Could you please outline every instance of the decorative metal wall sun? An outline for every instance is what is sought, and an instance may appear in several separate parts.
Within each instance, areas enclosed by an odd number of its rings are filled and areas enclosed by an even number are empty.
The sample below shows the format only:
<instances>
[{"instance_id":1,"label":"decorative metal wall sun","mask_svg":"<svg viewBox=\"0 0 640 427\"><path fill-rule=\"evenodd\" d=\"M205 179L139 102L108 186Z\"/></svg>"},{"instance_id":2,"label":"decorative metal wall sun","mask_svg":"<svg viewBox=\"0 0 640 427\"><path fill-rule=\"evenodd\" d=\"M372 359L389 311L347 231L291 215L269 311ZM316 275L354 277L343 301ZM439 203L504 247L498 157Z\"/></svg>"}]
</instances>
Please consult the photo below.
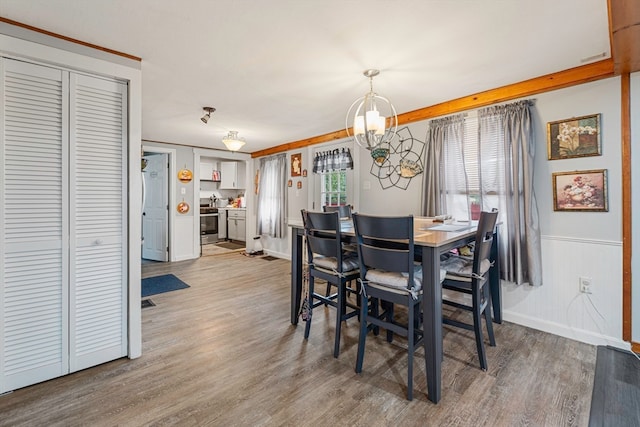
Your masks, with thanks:
<instances>
[{"instance_id":1,"label":"decorative metal wall sun","mask_svg":"<svg viewBox=\"0 0 640 427\"><path fill-rule=\"evenodd\" d=\"M372 164L370 172L372 175L377 177L383 189L395 187L406 190L412 178L422 173L424 168L423 155L425 147L425 143L413 137L408 127L405 127L398 130L395 136L389 144L380 144L371 150Z\"/></svg>"}]
</instances>

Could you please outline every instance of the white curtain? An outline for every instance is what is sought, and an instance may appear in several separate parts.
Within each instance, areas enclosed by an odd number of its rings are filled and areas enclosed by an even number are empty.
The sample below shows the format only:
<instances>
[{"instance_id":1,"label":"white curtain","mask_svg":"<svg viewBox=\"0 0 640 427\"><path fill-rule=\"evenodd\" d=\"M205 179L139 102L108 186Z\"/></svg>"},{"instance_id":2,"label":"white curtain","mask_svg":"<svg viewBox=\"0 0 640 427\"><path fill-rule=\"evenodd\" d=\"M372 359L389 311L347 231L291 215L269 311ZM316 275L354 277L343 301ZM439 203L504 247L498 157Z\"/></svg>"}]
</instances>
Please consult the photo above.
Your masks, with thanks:
<instances>
[{"instance_id":1,"label":"white curtain","mask_svg":"<svg viewBox=\"0 0 640 427\"><path fill-rule=\"evenodd\" d=\"M287 178L286 153L265 158L260 159L259 178L257 210L257 231L259 235L266 235L271 237L280 238L285 237L286 223L287 202L286 195L286 182Z\"/></svg>"},{"instance_id":2,"label":"white curtain","mask_svg":"<svg viewBox=\"0 0 640 427\"><path fill-rule=\"evenodd\" d=\"M480 175L483 210L499 209L498 221L502 223L500 237L500 260L503 279L518 284L528 283L537 286L542 284L541 248L538 210L533 185L535 145L531 123L530 105L532 101L522 101L510 104L494 106L479 110Z\"/></svg>"}]
</instances>

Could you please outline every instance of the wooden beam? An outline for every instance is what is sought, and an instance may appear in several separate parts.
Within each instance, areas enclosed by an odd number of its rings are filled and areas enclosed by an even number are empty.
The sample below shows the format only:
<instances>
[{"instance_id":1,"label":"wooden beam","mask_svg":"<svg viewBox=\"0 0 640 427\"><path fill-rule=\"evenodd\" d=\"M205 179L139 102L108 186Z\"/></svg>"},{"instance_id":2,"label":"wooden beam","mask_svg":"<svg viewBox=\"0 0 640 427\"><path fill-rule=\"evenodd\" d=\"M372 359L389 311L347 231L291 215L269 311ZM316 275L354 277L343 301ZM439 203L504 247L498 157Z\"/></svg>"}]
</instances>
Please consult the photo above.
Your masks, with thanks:
<instances>
[{"instance_id":1,"label":"wooden beam","mask_svg":"<svg viewBox=\"0 0 640 427\"><path fill-rule=\"evenodd\" d=\"M398 124L406 124L477 108L527 96L580 84L613 76L613 60L607 59L602 61L539 77L460 98L401 114L398 117ZM326 134L283 144L254 152L250 155L255 158L335 140L347 137L346 130L340 130Z\"/></svg>"},{"instance_id":2,"label":"wooden beam","mask_svg":"<svg viewBox=\"0 0 640 427\"><path fill-rule=\"evenodd\" d=\"M622 262L623 284L622 295L623 299L622 303L623 327L622 336L624 341L630 342L632 338L632 235L633 228L632 219L632 212L631 143L631 104L630 76L628 72L621 75L621 121L622 193L622 251L623 257Z\"/></svg>"},{"instance_id":3,"label":"wooden beam","mask_svg":"<svg viewBox=\"0 0 640 427\"><path fill-rule=\"evenodd\" d=\"M89 43L52 32L39 28L5 18L0 17L0 22L2 22L19 27L49 36L87 47L126 58L136 61L141 62L141 58L132 55Z\"/></svg>"},{"instance_id":4,"label":"wooden beam","mask_svg":"<svg viewBox=\"0 0 640 427\"><path fill-rule=\"evenodd\" d=\"M640 70L640 3L636 0L608 0L609 7L610 29L612 49L612 55L614 59L614 69L616 74L630 73Z\"/></svg>"}]
</instances>

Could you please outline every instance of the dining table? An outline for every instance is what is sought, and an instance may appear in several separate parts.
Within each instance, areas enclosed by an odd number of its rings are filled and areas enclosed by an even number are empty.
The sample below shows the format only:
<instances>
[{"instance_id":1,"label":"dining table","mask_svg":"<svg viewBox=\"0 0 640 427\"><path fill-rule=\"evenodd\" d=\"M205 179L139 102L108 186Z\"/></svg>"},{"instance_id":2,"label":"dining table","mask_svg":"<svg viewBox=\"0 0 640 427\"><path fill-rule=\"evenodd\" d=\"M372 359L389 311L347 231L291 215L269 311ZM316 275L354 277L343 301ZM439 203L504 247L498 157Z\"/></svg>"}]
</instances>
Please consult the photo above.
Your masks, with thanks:
<instances>
[{"instance_id":1,"label":"dining table","mask_svg":"<svg viewBox=\"0 0 640 427\"><path fill-rule=\"evenodd\" d=\"M424 347L428 399L436 404L441 400L442 386L443 336L442 287L440 279L440 256L448 251L465 245L475 240L477 221L458 222L440 222L433 218L414 216L414 245L417 259L421 260L423 275L423 290L422 294ZM290 221L289 225L292 230L291 253L291 324L297 325L299 317L303 284L303 262L304 228L301 222ZM502 323L501 291L498 255L499 224L495 229L490 256L492 266L489 272L489 278L493 320L497 323ZM341 222L341 235L344 242L355 243L355 234L352 221L344 218Z\"/></svg>"}]
</instances>

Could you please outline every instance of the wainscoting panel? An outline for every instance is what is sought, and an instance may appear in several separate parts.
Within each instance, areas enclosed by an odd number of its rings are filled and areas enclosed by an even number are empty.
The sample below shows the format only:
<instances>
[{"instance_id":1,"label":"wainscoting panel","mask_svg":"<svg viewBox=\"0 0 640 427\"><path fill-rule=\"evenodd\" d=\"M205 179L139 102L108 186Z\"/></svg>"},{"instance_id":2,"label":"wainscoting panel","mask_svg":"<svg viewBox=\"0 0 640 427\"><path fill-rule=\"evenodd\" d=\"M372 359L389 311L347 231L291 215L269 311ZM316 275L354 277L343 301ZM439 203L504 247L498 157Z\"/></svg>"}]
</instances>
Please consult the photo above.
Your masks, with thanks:
<instances>
[{"instance_id":1,"label":"wainscoting panel","mask_svg":"<svg viewBox=\"0 0 640 427\"><path fill-rule=\"evenodd\" d=\"M622 340L622 242L569 238L554 236L542 236L543 277L544 281L541 287L533 287L526 285L517 286L512 283L503 282L503 307L505 320L551 333L595 345L610 345L626 349L630 346ZM591 295L579 292L579 282L581 276L591 279Z\"/></svg>"}]
</instances>

